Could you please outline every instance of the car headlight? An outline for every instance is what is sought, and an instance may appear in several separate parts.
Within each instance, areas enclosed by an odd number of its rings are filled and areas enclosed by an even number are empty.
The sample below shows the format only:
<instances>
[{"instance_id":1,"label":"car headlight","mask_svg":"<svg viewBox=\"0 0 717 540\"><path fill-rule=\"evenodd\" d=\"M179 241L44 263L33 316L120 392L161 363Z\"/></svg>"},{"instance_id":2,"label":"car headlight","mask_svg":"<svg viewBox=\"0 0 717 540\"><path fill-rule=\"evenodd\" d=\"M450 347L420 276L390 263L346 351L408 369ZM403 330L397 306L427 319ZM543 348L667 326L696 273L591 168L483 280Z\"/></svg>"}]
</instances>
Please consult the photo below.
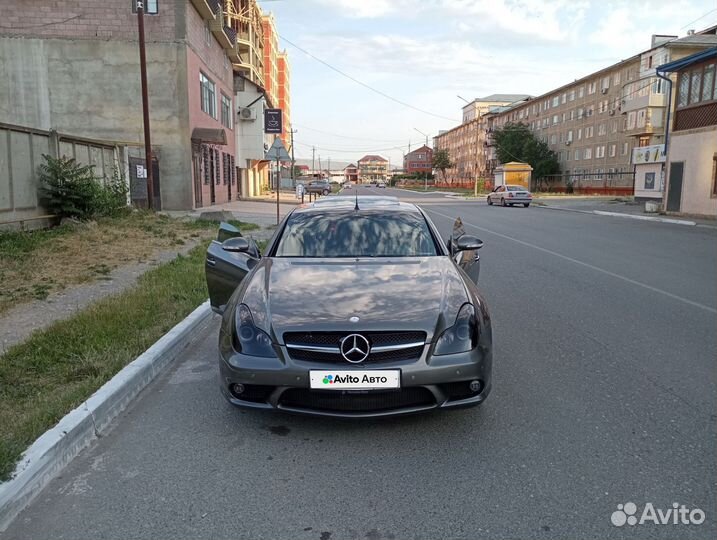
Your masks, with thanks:
<instances>
[{"instance_id":1,"label":"car headlight","mask_svg":"<svg viewBox=\"0 0 717 540\"><path fill-rule=\"evenodd\" d=\"M275 358L276 354L271 339L265 332L255 326L250 310L245 304L239 304L235 312L235 320L233 340L234 347L236 351L246 355L262 357L268 357Z\"/></svg>"},{"instance_id":2,"label":"car headlight","mask_svg":"<svg viewBox=\"0 0 717 540\"><path fill-rule=\"evenodd\" d=\"M458 313L454 325L445 330L441 335L436 343L433 355L444 355L453 354L470 351L476 347L478 338L476 326L476 318L475 309L472 304L466 303L461 308Z\"/></svg>"}]
</instances>

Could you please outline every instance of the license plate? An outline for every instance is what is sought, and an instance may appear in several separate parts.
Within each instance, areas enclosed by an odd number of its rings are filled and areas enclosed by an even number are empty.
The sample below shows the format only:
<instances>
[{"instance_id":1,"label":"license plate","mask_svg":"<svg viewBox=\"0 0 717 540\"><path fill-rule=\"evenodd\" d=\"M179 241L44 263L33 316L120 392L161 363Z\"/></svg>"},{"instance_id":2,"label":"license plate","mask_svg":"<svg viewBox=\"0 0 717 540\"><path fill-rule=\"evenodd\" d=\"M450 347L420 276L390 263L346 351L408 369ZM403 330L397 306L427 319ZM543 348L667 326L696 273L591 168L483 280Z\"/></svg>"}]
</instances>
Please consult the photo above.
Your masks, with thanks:
<instances>
[{"instance_id":1,"label":"license plate","mask_svg":"<svg viewBox=\"0 0 717 540\"><path fill-rule=\"evenodd\" d=\"M310 388L314 389L329 390L365 390L395 388L400 388L400 370L353 370L349 371L331 370L310 370Z\"/></svg>"}]
</instances>

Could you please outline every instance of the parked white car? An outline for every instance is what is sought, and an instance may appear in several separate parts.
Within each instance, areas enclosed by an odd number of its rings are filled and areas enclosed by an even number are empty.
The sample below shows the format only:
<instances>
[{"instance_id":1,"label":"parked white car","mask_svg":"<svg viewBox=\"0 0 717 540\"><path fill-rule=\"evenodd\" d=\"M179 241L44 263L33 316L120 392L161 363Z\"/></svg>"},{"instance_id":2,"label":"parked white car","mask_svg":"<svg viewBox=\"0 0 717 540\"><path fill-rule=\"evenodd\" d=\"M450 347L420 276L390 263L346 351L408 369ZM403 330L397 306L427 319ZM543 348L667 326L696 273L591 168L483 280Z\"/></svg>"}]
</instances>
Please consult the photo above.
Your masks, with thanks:
<instances>
[{"instance_id":1,"label":"parked white car","mask_svg":"<svg viewBox=\"0 0 717 540\"><path fill-rule=\"evenodd\" d=\"M495 188L487 197L487 201L488 205L499 204L502 206L514 206L514 204L522 204L524 207L528 207L532 201L532 194L525 187L518 185L503 185Z\"/></svg>"}]
</instances>

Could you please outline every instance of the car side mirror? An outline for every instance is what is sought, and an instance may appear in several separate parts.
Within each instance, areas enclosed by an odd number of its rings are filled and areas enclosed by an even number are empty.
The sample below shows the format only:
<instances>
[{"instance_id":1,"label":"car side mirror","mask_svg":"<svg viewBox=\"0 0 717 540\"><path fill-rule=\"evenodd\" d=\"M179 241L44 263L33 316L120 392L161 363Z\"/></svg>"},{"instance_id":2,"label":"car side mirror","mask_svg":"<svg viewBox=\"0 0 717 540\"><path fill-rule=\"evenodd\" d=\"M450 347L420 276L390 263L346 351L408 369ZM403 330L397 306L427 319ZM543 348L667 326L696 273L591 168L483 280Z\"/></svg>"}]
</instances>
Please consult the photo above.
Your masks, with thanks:
<instances>
[{"instance_id":1,"label":"car side mirror","mask_svg":"<svg viewBox=\"0 0 717 540\"><path fill-rule=\"evenodd\" d=\"M458 237L455 241L455 247L456 251L478 250L483 247L483 242L475 236L465 234Z\"/></svg>"},{"instance_id":2,"label":"car side mirror","mask_svg":"<svg viewBox=\"0 0 717 540\"><path fill-rule=\"evenodd\" d=\"M225 240L222 244L222 250L229 252L243 252L245 253L249 251L250 243L246 238L242 237L235 237Z\"/></svg>"}]
</instances>

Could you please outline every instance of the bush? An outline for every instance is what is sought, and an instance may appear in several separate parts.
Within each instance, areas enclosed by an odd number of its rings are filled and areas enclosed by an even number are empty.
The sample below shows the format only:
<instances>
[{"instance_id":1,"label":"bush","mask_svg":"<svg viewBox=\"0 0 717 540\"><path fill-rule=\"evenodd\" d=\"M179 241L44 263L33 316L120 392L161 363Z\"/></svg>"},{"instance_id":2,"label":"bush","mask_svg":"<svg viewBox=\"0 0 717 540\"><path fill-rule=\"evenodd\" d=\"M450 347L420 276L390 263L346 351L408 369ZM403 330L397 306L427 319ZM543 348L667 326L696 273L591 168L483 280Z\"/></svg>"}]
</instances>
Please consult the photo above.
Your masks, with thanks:
<instances>
[{"instance_id":1,"label":"bush","mask_svg":"<svg viewBox=\"0 0 717 540\"><path fill-rule=\"evenodd\" d=\"M85 220L98 216L114 215L125 209L128 190L124 179L116 168L112 178L104 184L102 179L96 176L92 165L82 165L71 158L64 157L57 158L47 155L43 155L45 162L39 166L39 178L42 185L39 189L40 201L47 211L62 218L74 218Z\"/></svg>"}]
</instances>

